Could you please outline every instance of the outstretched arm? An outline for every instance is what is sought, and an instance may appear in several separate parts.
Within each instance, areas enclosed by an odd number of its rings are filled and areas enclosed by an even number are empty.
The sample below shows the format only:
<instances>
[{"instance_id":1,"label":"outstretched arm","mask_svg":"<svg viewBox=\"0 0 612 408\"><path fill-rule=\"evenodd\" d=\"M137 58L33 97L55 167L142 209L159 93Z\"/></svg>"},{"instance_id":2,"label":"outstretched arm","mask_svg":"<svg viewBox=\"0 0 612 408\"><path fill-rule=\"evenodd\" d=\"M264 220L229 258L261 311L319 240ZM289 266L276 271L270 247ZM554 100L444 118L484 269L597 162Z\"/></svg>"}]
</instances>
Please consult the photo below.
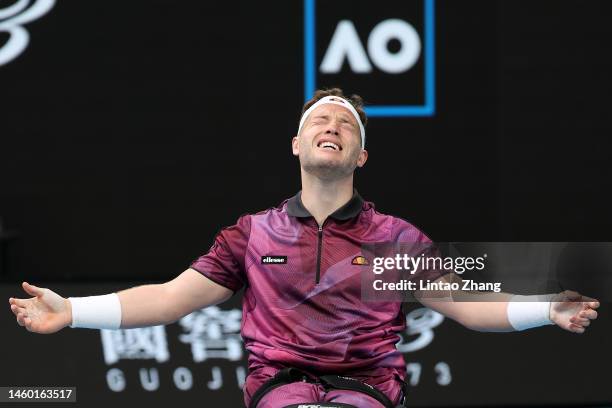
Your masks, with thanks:
<instances>
[{"instance_id":1,"label":"outstretched arm","mask_svg":"<svg viewBox=\"0 0 612 408\"><path fill-rule=\"evenodd\" d=\"M554 324L566 330L576 333L583 333L590 324L590 321L597 318L598 301L571 291L566 291L555 295L544 301L543 297L516 297L512 294L502 293L454 291L433 293L418 291L415 296L424 305L458 322L464 326L473 330L495 332L507 332L545 324ZM459 282L461 287L461 278L454 274L447 274L435 282ZM530 314L534 314L533 325L529 325Z\"/></svg>"},{"instance_id":2,"label":"outstretched arm","mask_svg":"<svg viewBox=\"0 0 612 408\"><path fill-rule=\"evenodd\" d=\"M192 269L188 269L176 278L164 284L140 286L125 290L118 293L121 304L122 313L121 328L128 328L167 324L175 321L195 310L220 303L230 298L233 292L209 279L200 273Z\"/></svg>"},{"instance_id":3,"label":"outstretched arm","mask_svg":"<svg viewBox=\"0 0 612 408\"><path fill-rule=\"evenodd\" d=\"M226 300L232 295L232 291L212 281L193 269L188 269L176 278L166 283L140 286L118 292L117 295L120 306L120 319L122 328L130 328L165 324L175 321L194 310L222 302ZM49 289L37 287L24 282L23 289L32 297L28 299L9 298L11 309L16 316L18 324L33 332L42 333L54 333L73 323L73 306L70 300L62 297ZM105 313L105 309L98 312Z\"/></svg>"}]
</instances>

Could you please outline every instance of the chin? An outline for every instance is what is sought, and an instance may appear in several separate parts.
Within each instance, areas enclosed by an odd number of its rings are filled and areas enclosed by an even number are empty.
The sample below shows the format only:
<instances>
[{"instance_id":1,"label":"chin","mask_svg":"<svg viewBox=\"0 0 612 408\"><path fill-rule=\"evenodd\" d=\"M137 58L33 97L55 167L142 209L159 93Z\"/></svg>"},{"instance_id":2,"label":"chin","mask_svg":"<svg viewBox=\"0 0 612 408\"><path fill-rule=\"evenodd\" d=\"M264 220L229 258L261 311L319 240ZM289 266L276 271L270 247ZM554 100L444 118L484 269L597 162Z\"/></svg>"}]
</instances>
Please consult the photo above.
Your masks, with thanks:
<instances>
[{"instance_id":1,"label":"chin","mask_svg":"<svg viewBox=\"0 0 612 408\"><path fill-rule=\"evenodd\" d=\"M354 167L348 168L350 167L335 160L316 160L316 161L303 165L302 167L304 171L319 178L332 180L342 178L353 173Z\"/></svg>"}]
</instances>

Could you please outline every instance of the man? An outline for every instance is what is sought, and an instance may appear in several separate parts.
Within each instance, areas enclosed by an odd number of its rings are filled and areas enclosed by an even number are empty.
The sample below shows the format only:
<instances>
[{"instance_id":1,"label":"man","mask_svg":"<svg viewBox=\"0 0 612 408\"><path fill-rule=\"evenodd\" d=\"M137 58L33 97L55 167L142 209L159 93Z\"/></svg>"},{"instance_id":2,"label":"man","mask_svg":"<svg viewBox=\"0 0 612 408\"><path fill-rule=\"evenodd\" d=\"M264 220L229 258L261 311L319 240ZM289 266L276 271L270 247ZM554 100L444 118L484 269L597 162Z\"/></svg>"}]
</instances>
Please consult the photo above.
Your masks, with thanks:
<instances>
[{"instance_id":1,"label":"man","mask_svg":"<svg viewBox=\"0 0 612 408\"><path fill-rule=\"evenodd\" d=\"M261 408L284 407L294 404L319 402L364 408L377 408L400 403L406 362L394 346L406 323L399 302L365 302L360 298L361 244L376 242L430 242L424 234L406 221L377 212L371 203L363 201L353 188L354 170L366 164L365 131L366 118L360 97L346 98L338 88L318 92L304 107L297 135L292 140L292 153L300 159L302 191L276 208L241 217L235 225L220 232L210 250L175 279L164 284L140 286L109 295L66 299L47 289L41 289L24 282L23 289L34 298L9 300L19 324L34 332L53 333L67 326L95 328L130 328L170 323L197 309L222 302L244 286L242 334L249 356L249 374L244 389L245 403ZM495 302L437 302L416 292L420 302L471 329L486 331L511 331L553 323L567 330L581 334L597 315L598 302L567 291L548 302L510 302L512 295L498 293ZM435 281L458 279L456 275L422 271L420 278ZM336 373L356 380L347 384L329 384L341 377L325 377ZM368 385L355 388L355 383ZM287 372L288 367L300 370Z\"/></svg>"}]
</instances>

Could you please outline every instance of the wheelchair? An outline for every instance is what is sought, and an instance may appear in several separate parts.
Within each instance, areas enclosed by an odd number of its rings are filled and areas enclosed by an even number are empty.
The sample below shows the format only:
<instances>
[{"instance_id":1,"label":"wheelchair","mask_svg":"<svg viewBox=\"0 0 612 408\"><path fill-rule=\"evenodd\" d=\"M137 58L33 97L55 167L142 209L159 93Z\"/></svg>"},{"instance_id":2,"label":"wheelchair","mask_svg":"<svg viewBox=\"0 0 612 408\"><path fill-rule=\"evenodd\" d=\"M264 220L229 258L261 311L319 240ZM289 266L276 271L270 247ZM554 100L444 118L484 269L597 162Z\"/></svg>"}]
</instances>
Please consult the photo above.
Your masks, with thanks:
<instances>
[{"instance_id":1,"label":"wheelchair","mask_svg":"<svg viewBox=\"0 0 612 408\"><path fill-rule=\"evenodd\" d=\"M272 378L264 383L254 394L251 400L248 408L256 408L263 397L272 390L278 387L296 382L306 382L319 384L328 390L347 390L361 392L373 398L382 404L386 408L406 408L406 384L403 382L402 391L403 395L401 404L396 406L391 402L387 396L372 386L352 378L335 375L324 375L317 377L313 376L295 368L289 367L281 370ZM282 408L360 408L349 404L341 403L309 402L304 403L292 404Z\"/></svg>"}]
</instances>

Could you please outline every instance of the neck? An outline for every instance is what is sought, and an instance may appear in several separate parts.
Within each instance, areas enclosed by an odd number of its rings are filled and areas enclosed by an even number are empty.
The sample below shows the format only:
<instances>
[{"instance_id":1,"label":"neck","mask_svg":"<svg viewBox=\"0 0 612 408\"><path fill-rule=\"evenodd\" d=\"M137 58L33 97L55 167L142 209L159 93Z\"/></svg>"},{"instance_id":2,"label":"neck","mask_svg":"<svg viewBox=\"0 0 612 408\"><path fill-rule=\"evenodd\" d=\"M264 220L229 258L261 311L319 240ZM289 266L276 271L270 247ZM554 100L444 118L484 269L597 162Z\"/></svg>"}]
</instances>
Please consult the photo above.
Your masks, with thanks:
<instances>
[{"instance_id":1,"label":"neck","mask_svg":"<svg viewBox=\"0 0 612 408\"><path fill-rule=\"evenodd\" d=\"M353 174L344 178L333 180L323 180L317 177L307 173L302 170L302 188L301 199L304 206L313 216L319 225L322 225L326 218L349 201L353 194Z\"/></svg>"}]
</instances>

